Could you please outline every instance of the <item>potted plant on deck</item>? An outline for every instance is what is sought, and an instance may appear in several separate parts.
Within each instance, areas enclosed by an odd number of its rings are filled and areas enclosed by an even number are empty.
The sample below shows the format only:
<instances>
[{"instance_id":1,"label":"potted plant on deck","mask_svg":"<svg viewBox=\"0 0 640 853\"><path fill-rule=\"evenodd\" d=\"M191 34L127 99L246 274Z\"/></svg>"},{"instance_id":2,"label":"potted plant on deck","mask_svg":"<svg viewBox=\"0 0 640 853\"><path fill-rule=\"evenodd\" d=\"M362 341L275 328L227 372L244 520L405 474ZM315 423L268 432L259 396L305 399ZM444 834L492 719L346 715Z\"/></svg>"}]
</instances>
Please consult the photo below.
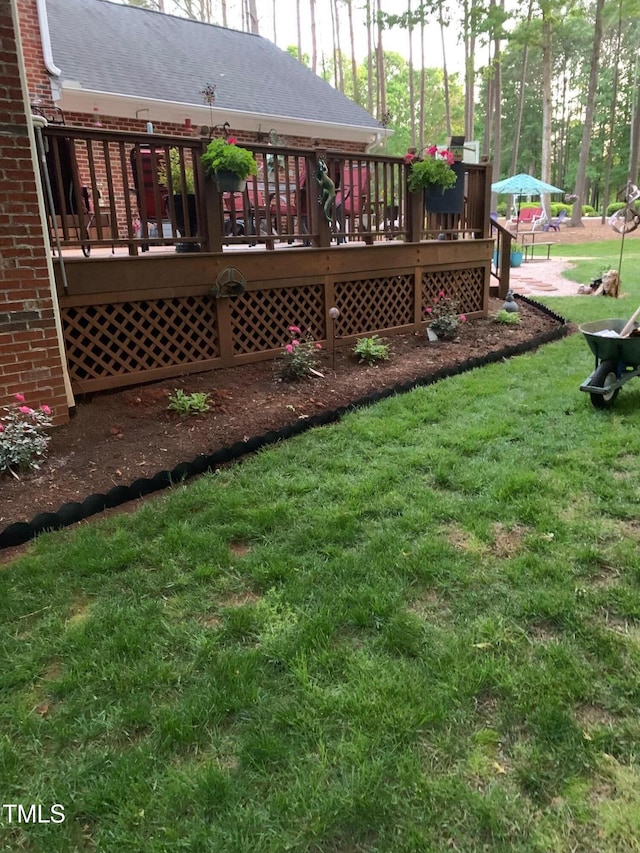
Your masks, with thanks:
<instances>
[{"instance_id":1,"label":"potted plant on deck","mask_svg":"<svg viewBox=\"0 0 640 853\"><path fill-rule=\"evenodd\" d=\"M182 163L179 148L171 148L169 152L169 167L167 176L167 169L163 166L159 172L159 180L166 186L171 188L173 203L178 231L182 237L186 236L189 229L192 235L198 234L198 221L195 191L194 167L187 162ZM176 252L193 252L201 250L199 244L180 243L176 245ZM190 228L186 229L185 203ZM170 175L170 184L168 179Z\"/></svg>"},{"instance_id":2,"label":"potted plant on deck","mask_svg":"<svg viewBox=\"0 0 640 853\"><path fill-rule=\"evenodd\" d=\"M206 174L214 177L220 192L243 192L246 186L246 181L249 176L257 175L257 163L252 153L247 149L237 145L234 138L225 139L221 137L210 141L202 158Z\"/></svg>"}]
</instances>

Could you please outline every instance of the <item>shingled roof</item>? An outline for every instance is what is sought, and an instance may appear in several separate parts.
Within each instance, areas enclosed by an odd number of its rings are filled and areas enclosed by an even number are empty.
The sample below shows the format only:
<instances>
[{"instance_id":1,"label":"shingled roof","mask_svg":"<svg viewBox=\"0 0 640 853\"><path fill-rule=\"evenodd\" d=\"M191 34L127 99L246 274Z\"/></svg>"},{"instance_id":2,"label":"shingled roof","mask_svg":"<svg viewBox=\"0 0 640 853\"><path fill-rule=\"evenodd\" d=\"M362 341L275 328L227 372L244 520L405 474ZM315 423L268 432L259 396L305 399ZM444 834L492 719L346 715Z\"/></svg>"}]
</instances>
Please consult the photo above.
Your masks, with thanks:
<instances>
[{"instance_id":1,"label":"shingled roof","mask_svg":"<svg viewBox=\"0 0 640 853\"><path fill-rule=\"evenodd\" d=\"M53 59L61 71L58 82L63 94L82 93L94 95L97 102L108 95L120 96L121 102L146 108L151 104L179 105L180 116L188 105L201 112L204 107L201 91L208 83L216 86L215 117L224 120L225 115L235 128L234 114L251 114L273 124L284 117L296 121L355 129L374 135L382 130L380 124L366 111L337 91L290 55L264 37L104 0L46 0ZM197 119L204 123L202 111ZM95 106L107 113L100 104Z\"/></svg>"}]
</instances>

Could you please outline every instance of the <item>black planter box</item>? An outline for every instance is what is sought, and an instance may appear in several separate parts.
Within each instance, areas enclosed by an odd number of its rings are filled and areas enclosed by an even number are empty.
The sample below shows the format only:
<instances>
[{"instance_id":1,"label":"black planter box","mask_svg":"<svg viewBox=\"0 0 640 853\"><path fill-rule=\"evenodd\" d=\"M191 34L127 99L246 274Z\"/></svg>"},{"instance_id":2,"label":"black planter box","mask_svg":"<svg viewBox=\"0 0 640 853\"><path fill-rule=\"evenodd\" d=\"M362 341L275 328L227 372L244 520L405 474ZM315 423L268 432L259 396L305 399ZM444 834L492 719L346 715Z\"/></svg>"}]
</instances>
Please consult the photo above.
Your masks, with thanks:
<instances>
[{"instance_id":1,"label":"black planter box","mask_svg":"<svg viewBox=\"0 0 640 853\"><path fill-rule=\"evenodd\" d=\"M464 196L464 180L465 168L463 163L454 163L451 168L455 173L457 178L456 184L452 187L443 191L440 187L429 188L425 189L425 210L429 213L454 214L460 214L463 212Z\"/></svg>"}]
</instances>

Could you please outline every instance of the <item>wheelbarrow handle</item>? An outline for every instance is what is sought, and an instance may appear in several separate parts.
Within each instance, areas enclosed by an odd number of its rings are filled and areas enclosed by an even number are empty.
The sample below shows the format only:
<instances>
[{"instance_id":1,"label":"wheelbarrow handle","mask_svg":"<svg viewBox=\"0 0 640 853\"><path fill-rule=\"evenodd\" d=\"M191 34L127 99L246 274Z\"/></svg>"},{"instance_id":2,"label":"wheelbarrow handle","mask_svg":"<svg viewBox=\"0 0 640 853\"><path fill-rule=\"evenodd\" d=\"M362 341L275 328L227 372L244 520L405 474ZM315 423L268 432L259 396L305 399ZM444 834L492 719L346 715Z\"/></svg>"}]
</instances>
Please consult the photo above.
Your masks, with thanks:
<instances>
[{"instance_id":1,"label":"wheelbarrow handle","mask_svg":"<svg viewBox=\"0 0 640 853\"><path fill-rule=\"evenodd\" d=\"M632 316L623 328L620 333L621 338L627 337L630 333L633 327L634 322L640 313L640 306Z\"/></svg>"}]
</instances>

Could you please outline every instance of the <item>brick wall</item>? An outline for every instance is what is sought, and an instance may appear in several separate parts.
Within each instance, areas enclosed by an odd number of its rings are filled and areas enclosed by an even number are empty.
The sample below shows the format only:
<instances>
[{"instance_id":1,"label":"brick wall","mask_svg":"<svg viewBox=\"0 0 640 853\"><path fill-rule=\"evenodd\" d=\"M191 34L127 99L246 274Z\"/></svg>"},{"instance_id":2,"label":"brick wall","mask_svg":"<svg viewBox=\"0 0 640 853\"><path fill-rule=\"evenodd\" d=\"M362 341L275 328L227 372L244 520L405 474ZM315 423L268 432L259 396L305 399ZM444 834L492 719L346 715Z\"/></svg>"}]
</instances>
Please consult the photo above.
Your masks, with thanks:
<instances>
[{"instance_id":1,"label":"brick wall","mask_svg":"<svg viewBox=\"0 0 640 853\"><path fill-rule=\"evenodd\" d=\"M355 154L364 153L366 146L362 143L346 141L338 141L325 138L294 136L286 136L284 144L286 148L318 148L330 150L338 150ZM101 125L104 129L146 133L147 120L133 119L100 114L99 119ZM184 124L153 121L154 133L162 135L172 135L200 139L200 126L194 126L190 129L185 128ZM91 127L95 125L96 116L92 114L74 113L65 113L65 124L80 127ZM256 132L230 128L229 135L235 138L239 144L246 144L257 143Z\"/></svg>"},{"instance_id":2,"label":"brick wall","mask_svg":"<svg viewBox=\"0 0 640 853\"><path fill-rule=\"evenodd\" d=\"M40 215L35 174L20 76L19 47L13 21L11 3L1 3L0 8L0 90L3 95L0 108L0 407L11 402L15 393L22 392L31 406L48 405L53 409L55 422L62 423L68 420L68 407L49 276L49 268Z\"/></svg>"}]
</instances>

